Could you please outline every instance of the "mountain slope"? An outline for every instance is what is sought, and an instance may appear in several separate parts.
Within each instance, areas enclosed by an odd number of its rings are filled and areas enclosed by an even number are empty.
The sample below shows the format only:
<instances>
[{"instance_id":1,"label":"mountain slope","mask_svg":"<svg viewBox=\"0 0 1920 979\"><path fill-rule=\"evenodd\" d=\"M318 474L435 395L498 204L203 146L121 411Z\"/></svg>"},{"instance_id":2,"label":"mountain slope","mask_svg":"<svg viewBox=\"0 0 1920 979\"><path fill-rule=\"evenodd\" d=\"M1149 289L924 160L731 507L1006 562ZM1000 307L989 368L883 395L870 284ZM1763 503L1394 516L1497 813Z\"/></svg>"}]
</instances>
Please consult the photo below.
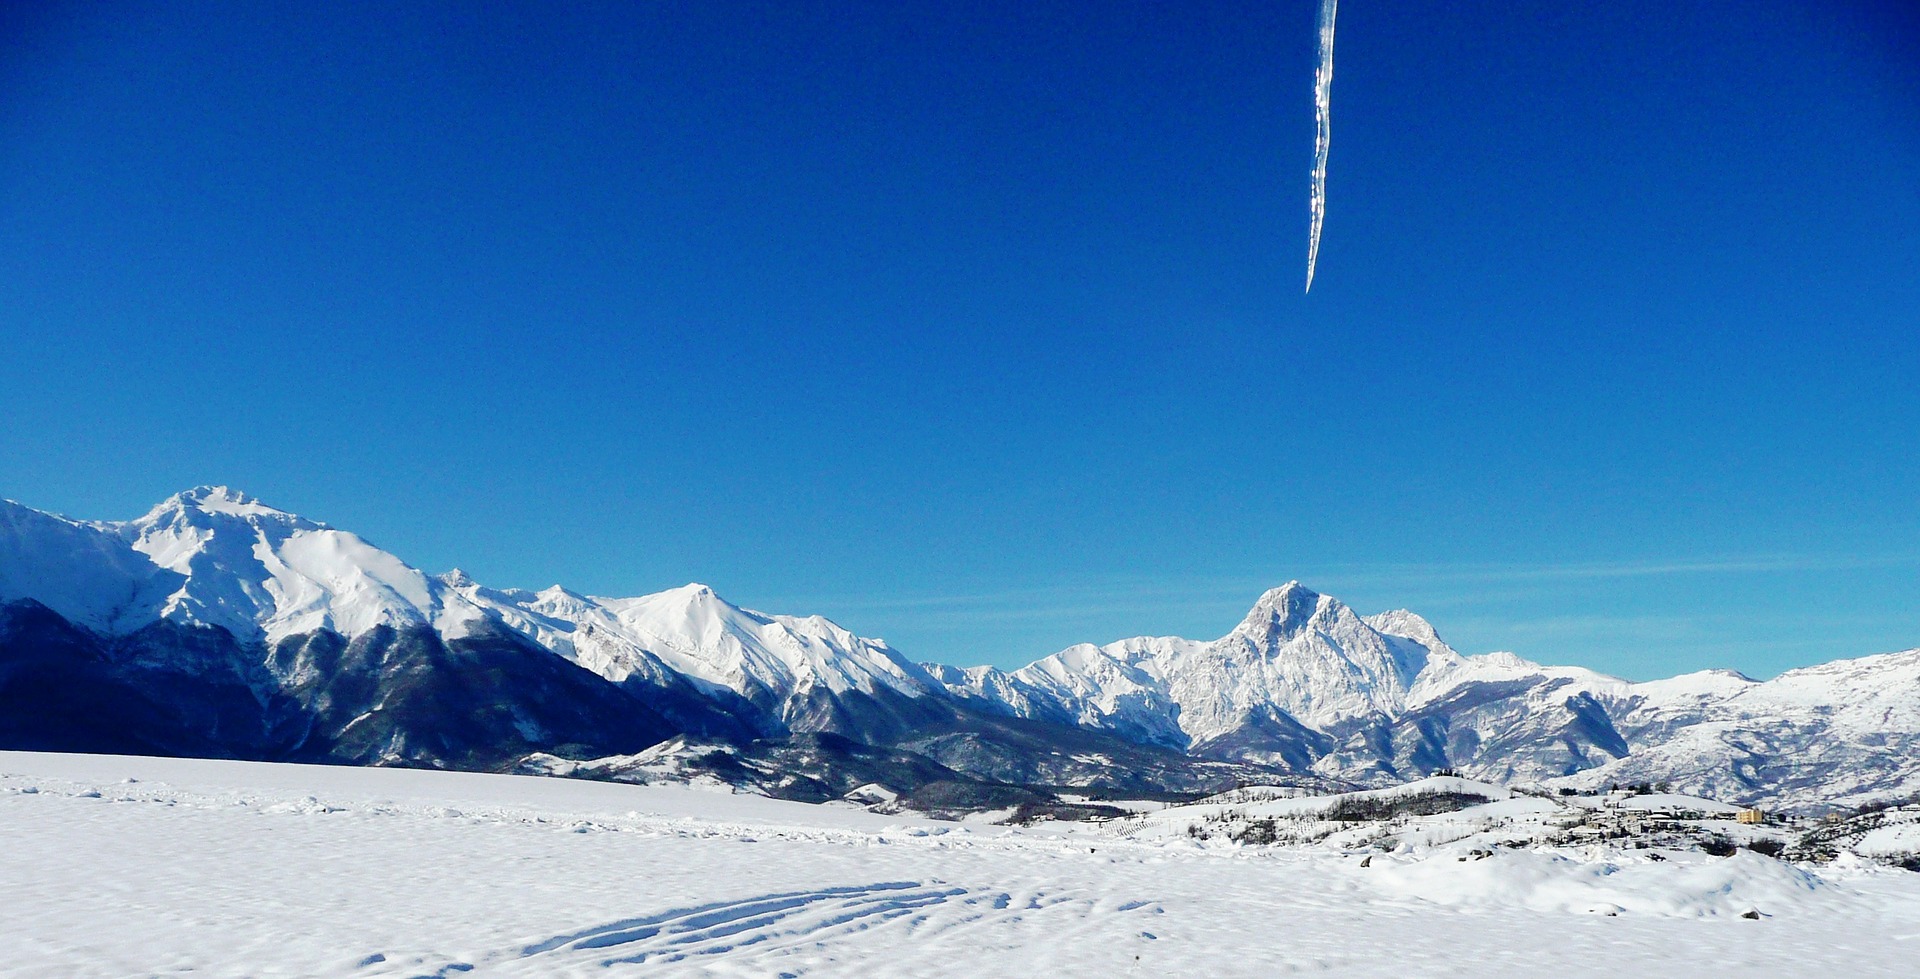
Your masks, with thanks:
<instances>
[{"instance_id":1,"label":"mountain slope","mask_svg":"<svg viewBox=\"0 0 1920 979\"><path fill-rule=\"evenodd\" d=\"M674 736L679 730L652 706L591 673L535 647L518 634L499 628L476 628L449 639L422 625L398 629L383 624L349 639L331 631L315 631L277 644L270 663L288 697L303 709L310 726L294 756L334 762L495 769L507 767L536 750L588 758L636 752Z\"/></svg>"},{"instance_id":2,"label":"mountain slope","mask_svg":"<svg viewBox=\"0 0 1920 979\"><path fill-rule=\"evenodd\" d=\"M1850 804L1910 794L1920 783L1920 648L1841 661L1789 671L1763 683L1726 673L1700 674L1636 686L1647 692L1628 699L1618 725L1631 737L1635 749L1626 756L1564 780L1569 785L1586 786L1647 781L1670 781L1680 791L1803 807L1840 803Z\"/></svg>"},{"instance_id":3,"label":"mountain slope","mask_svg":"<svg viewBox=\"0 0 1920 979\"><path fill-rule=\"evenodd\" d=\"M75 624L33 599L0 602L0 745L33 749L271 759L282 756L300 735L286 723L288 703L259 663L222 631L158 620L121 636L105 636Z\"/></svg>"},{"instance_id":4,"label":"mountain slope","mask_svg":"<svg viewBox=\"0 0 1920 979\"><path fill-rule=\"evenodd\" d=\"M31 599L82 627L104 631L130 631L158 618L157 609L184 584L184 577L154 564L148 556L136 551L111 527L84 523L41 512L9 500L0 501L0 602Z\"/></svg>"}]
</instances>

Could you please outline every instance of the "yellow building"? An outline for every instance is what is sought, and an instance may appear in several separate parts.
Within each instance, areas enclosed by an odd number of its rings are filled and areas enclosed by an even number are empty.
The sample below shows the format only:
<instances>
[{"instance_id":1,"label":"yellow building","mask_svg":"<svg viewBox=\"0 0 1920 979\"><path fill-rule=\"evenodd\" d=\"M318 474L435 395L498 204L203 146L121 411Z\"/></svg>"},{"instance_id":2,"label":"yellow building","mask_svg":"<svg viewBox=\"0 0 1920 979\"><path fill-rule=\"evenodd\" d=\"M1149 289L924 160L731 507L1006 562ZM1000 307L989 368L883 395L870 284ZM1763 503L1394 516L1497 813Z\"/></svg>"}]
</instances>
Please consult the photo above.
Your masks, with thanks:
<instances>
[{"instance_id":1,"label":"yellow building","mask_svg":"<svg viewBox=\"0 0 1920 979\"><path fill-rule=\"evenodd\" d=\"M1760 824L1765 822L1765 815L1763 811L1755 808L1740 809L1737 815L1737 821L1742 824Z\"/></svg>"}]
</instances>

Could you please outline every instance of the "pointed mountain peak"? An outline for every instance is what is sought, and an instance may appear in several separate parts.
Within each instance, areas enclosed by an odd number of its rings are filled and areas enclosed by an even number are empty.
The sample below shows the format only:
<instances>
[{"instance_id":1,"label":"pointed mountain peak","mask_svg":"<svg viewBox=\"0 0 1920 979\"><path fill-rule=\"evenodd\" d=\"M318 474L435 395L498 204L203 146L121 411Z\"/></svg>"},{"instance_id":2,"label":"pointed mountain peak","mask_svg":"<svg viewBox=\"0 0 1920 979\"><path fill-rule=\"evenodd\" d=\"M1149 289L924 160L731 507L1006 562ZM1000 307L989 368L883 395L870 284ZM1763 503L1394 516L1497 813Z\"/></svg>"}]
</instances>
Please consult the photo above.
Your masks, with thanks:
<instances>
[{"instance_id":1,"label":"pointed mountain peak","mask_svg":"<svg viewBox=\"0 0 1920 979\"><path fill-rule=\"evenodd\" d=\"M1285 602L1303 600L1310 604L1321 598L1320 594L1305 586L1297 580L1290 580L1281 586L1267 590L1259 597L1258 604L1277 604Z\"/></svg>"},{"instance_id":2,"label":"pointed mountain peak","mask_svg":"<svg viewBox=\"0 0 1920 979\"><path fill-rule=\"evenodd\" d=\"M1325 597L1294 580L1263 593L1235 632L1245 635L1282 638L1290 638L1306 629L1324 605L1339 605L1336 601Z\"/></svg>"},{"instance_id":3,"label":"pointed mountain peak","mask_svg":"<svg viewBox=\"0 0 1920 979\"><path fill-rule=\"evenodd\" d=\"M558 600L563 599L583 602L588 601L587 596L569 589L557 583L535 593L542 600Z\"/></svg>"},{"instance_id":4,"label":"pointed mountain peak","mask_svg":"<svg viewBox=\"0 0 1920 979\"><path fill-rule=\"evenodd\" d=\"M659 635L664 630L716 636L725 631L725 623L746 618L757 618L757 615L730 603L705 584L695 582L635 598L615 599L597 599L622 617L644 625Z\"/></svg>"},{"instance_id":5,"label":"pointed mountain peak","mask_svg":"<svg viewBox=\"0 0 1920 979\"><path fill-rule=\"evenodd\" d=\"M478 583L463 570L456 567L438 576L438 580L450 588L460 589L474 586Z\"/></svg>"}]
</instances>

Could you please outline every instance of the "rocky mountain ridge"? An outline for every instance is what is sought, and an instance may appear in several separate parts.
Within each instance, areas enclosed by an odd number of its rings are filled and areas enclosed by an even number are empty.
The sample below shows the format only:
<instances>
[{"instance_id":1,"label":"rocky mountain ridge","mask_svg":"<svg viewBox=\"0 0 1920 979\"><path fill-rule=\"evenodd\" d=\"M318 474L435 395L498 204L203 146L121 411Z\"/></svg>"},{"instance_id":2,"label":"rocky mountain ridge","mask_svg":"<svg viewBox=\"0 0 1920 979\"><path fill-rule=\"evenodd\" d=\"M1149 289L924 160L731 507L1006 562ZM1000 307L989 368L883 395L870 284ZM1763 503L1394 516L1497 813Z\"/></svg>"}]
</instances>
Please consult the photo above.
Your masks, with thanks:
<instances>
[{"instance_id":1,"label":"rocky mountain ridge","mask_svg":"<svg viewBox=\"0 0 1920 979\"><path fill-rule=\"evenodd\" d=\"M110 719L76 724L54 706L92 692L119 704L131 750L498 768L535 754L579 758L631 755L680 734L698 744L758 745L764 772L841 753L851 770L872 770L872 750L913 753L938 771L998 784L1129 785L1145 790L1198 790L1237 780L1281 777L1386 785L1446 768L1493 779L1584 786L1611 781L1662 781L1715 797L1806 807L1913 791L1920 777L1920 650L1823 664L1762 683L1722 670L1639 684L1575 667L1544 667L1508 653L1459 654L1420 616L1401 609L1367 617L1294 581L1263 594L1240 624L1216 641L1151 636L1069 648L1016 670L924 664L818 616L771 615L737 607L700 584L629 599L485 587L459 571L431 577L361 539L222 487L197 487L128 522L73 521L7 501L0 507L0 707L35 691L41 708L15 710L0 732L13 746L116 744ZM781 746L794 737L812 738L803 751Z\"/></svg>"}]
</instances>

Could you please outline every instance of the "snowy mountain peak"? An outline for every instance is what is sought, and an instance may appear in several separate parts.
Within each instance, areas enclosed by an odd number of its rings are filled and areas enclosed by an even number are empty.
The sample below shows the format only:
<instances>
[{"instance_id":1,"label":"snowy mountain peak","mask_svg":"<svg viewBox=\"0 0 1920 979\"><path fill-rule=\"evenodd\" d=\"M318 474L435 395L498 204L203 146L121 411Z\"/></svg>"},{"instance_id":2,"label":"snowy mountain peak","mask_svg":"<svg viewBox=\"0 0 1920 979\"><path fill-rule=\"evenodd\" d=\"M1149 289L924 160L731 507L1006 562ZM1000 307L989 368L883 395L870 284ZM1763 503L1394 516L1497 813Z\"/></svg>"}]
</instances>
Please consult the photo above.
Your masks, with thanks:
<instances>
[{"instance_id":1,"label":"snowy mountain peak","mask_svg":"<svg viewBox=\"0 0 1920 979\"><path fill-rule=\"evenodd\" d=\"M1511 670L1536 670L1540 668L1540 664L1525 659L1509 651L1493 651L1476 658L1490 665Z\"/></svg>"},{"instance_id":2,"label":"snowy mountain peak","mask_svg":"<svg viewBox=\"0 0 1920 979\"><path fill-rule=\"evenodd\" d=\"M640 596L628 598L597 598L593 600L614 611L621 620L640 628L652 635L684 635L697 645L716 640L728 632L730 626L761 617L722 598L709 586L696 582Z\"/></svg>"},{"instance_id":3,"label":"snowy mountain peak","mask_svg":"<svg viewBox=\"0 0 1920 979\"><path fill-rule=\"evenodd\" d=\"M1310 627L1328 604L1339 606L1339 604L1307 588L1295 580L1263 593L1233 634L1267 640L1288 640Z\"/></svg>"},{"instance_id":4,"label":"snowy mountain peak","mask_svg":"<svg viewBox=\"0 0 1920 979\"><path fill-rule=\"evenodd\" d=\"M356 536L268 506L244 494L221 487L202 487L173 497L146 516L118 528L136 550L148 555L155 564L186 576L186 581L160 611L163 617L221 627L244 639L263 638L270 642L289 635L328 628L352 636L381 625L410 626L434 623L441 611L428 577Z\"/></svg>"},{"instance_id":5,"label":"snowy mountain peak","mask_svg":"<svg viewBox=\"0 0 1920 979\"><path fill-rule=\"evenodd\" d=\"M136 520L121 522L77 522L15 505L6 507L0 533L0 598L32 597L74 621L102 631L127 632L161 618L224 629L243 640L274 641L284 636L326 628L353 636L380 625L456 624L480 615L474 608L444 608L429 579L397 558L352 535L269 506L244 493L225 486L201 486L170 497Z\"/></svg>"},{"instance_id":6,"label":"snowy mountain peak","mask_svg":"<svg viewBox=\"0 0 1920 979\"><path fill-rule=\"evenodd\" d=\"M1361 718L1399 715L1415 679L1436 656L1456 657L1423 621L1408 613L1394 620L1400 629L1431 637L1430 643L1378 631L1342 603L1293 581L1262 594L1247 615L1229 634L1211 643L1168 637L1131 639L1101 647L1076 645L1011 673L941 673L944 680L958 695L997 701L1018 715L1068 717L1078 724L1120 731L1140 740L1206 750L1232 739L1243 757L1265 762L1294 753L1317 735L1301 726L1322 728Z\"/></svg>"},{"instance_id":7,"label":"snowy mountain peak","mask_svg":"<svg viewBox=\"0 0 1920 979\"><path fill-rule=\"evenodd\" d=\"M1428 620L1417 614L1404 609L1397 609L1362 618L1366 624L1380 633L1412 640L1432 650L1450 649Z\"/></svg>"},{"instance_id":8,"label":"snowy mountain peak","mask_svg":"<svg viewBox=\"0 0 1920 979\"><path fill-rule=\"evenodd\" d=\"M321 525L267 505L247 494L223 485L197 487L174 495L163 501L136 523L155 522L193 513L244 518L265 518L316 527Z\"/></svg>"}]
</instances>

